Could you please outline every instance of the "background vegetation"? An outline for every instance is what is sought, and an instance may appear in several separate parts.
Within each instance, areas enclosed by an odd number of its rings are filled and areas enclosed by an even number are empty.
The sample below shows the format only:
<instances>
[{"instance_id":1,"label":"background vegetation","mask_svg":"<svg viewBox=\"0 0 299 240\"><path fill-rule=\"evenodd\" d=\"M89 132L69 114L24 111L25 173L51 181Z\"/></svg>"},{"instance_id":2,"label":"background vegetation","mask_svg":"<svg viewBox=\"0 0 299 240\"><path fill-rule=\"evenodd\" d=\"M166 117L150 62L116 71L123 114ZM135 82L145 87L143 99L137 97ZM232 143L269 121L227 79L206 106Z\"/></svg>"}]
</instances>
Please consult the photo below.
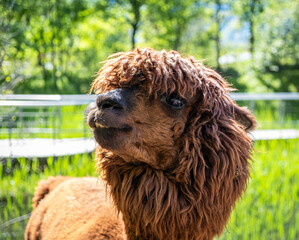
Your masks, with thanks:
<instances>
[{"instance_id":1,"label":"background vegetation","mask_svg":"<svg viewBox=\"0 0 299 240\"><path fill-rule=\"evenodd\" d=\"M249 240L271 239L276 240L293 240L299 238L299 230L298 226L299 218L299 188L298 183L299 163L299 139L294 140L283 140L261 141L255 142L255 150L251 178L246 192L238 203L230 219L229 224L220 239ZM94 156L86 155L81 156L77 155L72 157L67 156L56 159L51 157L43 160L31 159L18 159L12 167L12 161L4 168L0 164L0 239L6 240L13 239L22 239L27 220L18 222L3 226L1 224L18 217L31 212L31 200L33 193L33 188L40 179L44 179L50 176L62 175L77 176L96 176L95 169Z\"/></svg>"},{"instance_id":2,"label":"background vegetation","mask_svg":"<svg viewBox=\"0 0 299 240\"><path fill-rule=\"evenodd\" d=\"M259 92L272 91L299 91L299 61L299 2L294 0L174 0L170 1L150 0L28 0L0 0L0 93L86 93L93 76L99 68L101 62L111 53L129 50L137 46L161 49L174 49L182 52L185 56L192 55L199 59L206 59L206 64L218 70L241 91Z\"/></svg>"},{"instance_id":3,"label":"background vegetation","mask_svg":"<svg viewBox=\"0 0 299 240\"><path fill-rule=\"evenodd\" d=\"M111 53L130 50L138 46L180 51L186 56L192 55L198 59L205 59L205 63L222 73L240 92L299 92L299 2L294 0L114 0L0 0L0 93L55 93L60 94L87 93L91 82L100 65ZM255 147L252 175L246 192L236 207L224 234L220 239L299 239L299 189L298 185L299 173L299 139L287 140L257 141ZM94 156L86 154L56 158L30 159L0 159L0 239L22 239L27 220L19 221L19 217L31 212L31 200L36 183L41 179L54 175L85 176L96 176L95 169ZM10 126L18 130L33 127L29 124L34 123L34 127L59 130L58 138L90 136L90 132L84 128L83 107L68 106L59 108L29 108L24 111L24 121L19 121L19 108L4 107L0 108L0 138L19 137L19 132L4 131ZM258 119L260 128L264 129L293 128L298 129L298 101L255 101L254 112ZM21 137L54 137L52 132L32 136L27 134ZM250 105L249 102L240 101L240 105Z\"/></svg>"}]
</instances>

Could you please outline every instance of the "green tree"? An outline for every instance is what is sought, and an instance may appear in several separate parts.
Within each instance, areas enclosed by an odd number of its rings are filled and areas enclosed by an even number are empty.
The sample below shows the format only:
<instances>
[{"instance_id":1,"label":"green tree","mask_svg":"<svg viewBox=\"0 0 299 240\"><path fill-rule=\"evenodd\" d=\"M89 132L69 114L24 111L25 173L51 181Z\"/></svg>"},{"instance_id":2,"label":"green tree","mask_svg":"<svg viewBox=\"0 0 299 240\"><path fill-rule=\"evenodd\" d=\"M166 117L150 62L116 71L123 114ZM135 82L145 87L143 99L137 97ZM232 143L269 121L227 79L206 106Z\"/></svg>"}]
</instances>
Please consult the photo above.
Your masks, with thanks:
<instances>
[{"instance_id":1,"label":"green tree","mask_svg":"<svg viewBox=\"0 0 299 240\"><path fill-rule=\"evenodd\" d=\"M138 45L142 47L152 47L158 49L174 49L180 51L185 55L189 54L201 59L205 58L205 64L217 68L222 74L230 76L235 85L243 90L250 86L264 90L275 91L298 91L298 67L299 63L298 48L298 41L299 3L294 0L287 1L281 0L249 0L241 1L221 0L207 1L183 0L165 1L149 0L145 1L137 0L119 0L113 1L99 0L95 1L79 0L51 0L47 1L37 0L1 0L0 5L0 92L31 93L84 93L88 91L89 84L101 63L111 53L130 50ZM243 32L248 27L248 41L236 44L227 40L227 23L231 29L233 21L235 25L239 19L239 28L235 27L231 32ZM232 56L235 60L230 63L226 62L220 64L219 59L224 55ZM252 60L238 60L238 56L250 51Z\"/></svg>"},{"instance_id":2,"label":"green tree","mask_svg":"<svg viewBox=\"0 0 299 240\"><path fill-rule=\"evenodd\" d=\"M20 0L2 0L0 3L0 13L1 11L0 20L0 86L0 93L5 92L10 92L20 81L24 80L25 76L22 72L23 66L20 66L20 61L22 61L24 55L23 52L22 43L25 37L25 32L27 24L29 20L27 16L27 10L24 6Z\"/></svg>"},{"instance_id":3,"label":"green tree","mask_svg":"<svg viewBox=\"0 0 299 240\"><path fill-rule=\"evenodd\" d=\"M223 27L227 24L228 14L231 14L230 7L231 9L231 2L226 0L215 0L215 11L214 15L215 21L215 34L216 54L216 64L217 62L216 68L219 72L221 70L221 66L220 61L222 44L221 43L221 34Z\"/></svg>"},{"instance_id":4,"label":"green tree","mask_svg":"<svg viewBox=\"0 0 299 240\"><path fill-rule=\"evenodd\" d=\"M249 50L251 54L252 58L252 62L254 62L255 57L255 48L256 36L255 38L256 33L255 32L257 21L258 16L263 12L266 4L265 0L246 0L242 1L234 1L234 5L237 13L241 18L242 21L248 23L249 27Z\"/></svg>"},{"instance_id":5,"label":"green tree","mask_svg":"<svg viewBox=\"0 0 299 240\"><path fill-rule=\"evenodd\" d=\"M167 1L148 0L146 7L146 21L144 25L142 38L147 42L154 47L161 48L165 48L169 49L180 50L181 46L185 44L181 41L188 30L189 23L196 17L199 11L200 6L198 1L191 0L179 1L181 0Z\"/></svg>"},{"instance_id":6,"label":"green tree","mask_svg":"<svg viewBox=\"0 0 299 240\"><path fill-rule=\"evenodd\" d=\"M259 34L258 33L260 60L259 79L264 86L273 91L299 91L299 30L298 26L299 18L299 3L296 1L287 2L278 0L269 1L269 5L260 19ZM268 24L262 24L266 22Z\"/></svg>"},{"instance_id":7,"label":"green tree","mask_svg":"<svg viewBox=\"0 0 299 240\"><path fill-rule=\"evenodd\" d=\"M131 40L132 48L133 50L135 47L136 39L135 39L137 31L139 27L141 20L141 8L143 4L143 1L141 0L129 0L129 2L131 6L131 10L133 17L129 18L127 18L127 20L130 24L132 28Z\"/></svg>"}]
</instances>

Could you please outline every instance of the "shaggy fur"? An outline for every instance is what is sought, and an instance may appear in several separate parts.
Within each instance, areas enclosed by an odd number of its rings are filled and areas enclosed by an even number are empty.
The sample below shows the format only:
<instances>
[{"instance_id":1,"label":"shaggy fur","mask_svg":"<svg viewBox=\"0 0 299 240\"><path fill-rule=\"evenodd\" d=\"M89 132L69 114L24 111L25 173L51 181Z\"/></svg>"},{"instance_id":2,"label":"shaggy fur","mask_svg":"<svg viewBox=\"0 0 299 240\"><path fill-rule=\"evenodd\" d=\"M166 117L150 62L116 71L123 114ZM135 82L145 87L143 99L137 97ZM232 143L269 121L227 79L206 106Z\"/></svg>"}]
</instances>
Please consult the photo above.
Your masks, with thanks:
<instances>
[{"instance_id":1,"label":"shaggy fur","mask_svg":"<svg viewBox=\"0 0 299 240\"><path fill-rule=\"evenodd\" d=\"M123 231L123 224L120 216L117 216L116 212L111 203L107 199L105 195L106 186L95 178L65 178L60 176L58 177L52 177L47 180L40 181L34 195L33 202L34 210L30 218L26 228L25 235L25 240L36 240L40 239L55 240L76 240L109 239L121 240L125 238Z\"/></svg>"},{"instance_id":2,"label":"shaggy fur","mask_svg":"<svg viewBox=\"0 0 299 240\"><path fill-rule=\"evenodd\" d=\"M184 58L177 52L157 51L147 48L113 55L107 60L90 88L99 94L96 107L89 112L88 122L94 131L95 138L99 144L97 151L97 160L100 171L115 205L123 217L127 239L211 239L222 232L236 201L245 189L250 170L251 140L245 133L255 128L256 122L254 117L245 107L241 108L228 96L232 90L224 79L218 74L193 58ZM63 182L34 210L34 215L42 204L48 209L52 209L53 200L59 199L53 193L64 195L59 188L66 188ZM64 219L53 217L49 220L58 224L61 220L67 229L70 224ZM95 223L94 219L107 213L92 210L94 214L89 220ZM91 196L83 189L78 187L81 198L89 199ZM27 236L33 231L29 221L27 228ZM83 209L72 208L71 212L77 213ZM65 209L56 208L58 216ZM96 224L107 224L101 221ZM48 201L51 194L53 199ZM39 221L44 222L44 218Z\"/></svg>"}]
</instances>

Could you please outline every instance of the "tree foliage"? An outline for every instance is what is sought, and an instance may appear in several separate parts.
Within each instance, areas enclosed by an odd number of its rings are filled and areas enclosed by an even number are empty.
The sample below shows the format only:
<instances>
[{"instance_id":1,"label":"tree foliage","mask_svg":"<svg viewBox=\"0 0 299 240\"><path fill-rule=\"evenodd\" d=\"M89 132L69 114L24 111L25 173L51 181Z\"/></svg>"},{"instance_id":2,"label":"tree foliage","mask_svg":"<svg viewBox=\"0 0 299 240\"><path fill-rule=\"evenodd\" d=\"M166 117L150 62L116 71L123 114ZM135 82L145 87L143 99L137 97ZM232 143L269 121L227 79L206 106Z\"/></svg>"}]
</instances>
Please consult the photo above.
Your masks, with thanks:
<instances>
[{"instance_id":1,"label":"tree foliage","mask_svg":"<svg viewBox=\"0 0 299 240\"><path fill-rule=\"evenodd\" d=\"M101 63L110 53L129 50L137 46L161 49L175 49L186 55L191 55L204 60L210 66L216 68L238 88L243 91L299 91L299 61L299 26L299 3L294 0L289 1L277 0L247 0L243 1L221 0L210 1L204 0L177 0L171 1L145 0L99 0L95 1L81 0L1 0L0 8L0 92L29 93L88 93L89 84Z\"/></svg>"}]
</instances>

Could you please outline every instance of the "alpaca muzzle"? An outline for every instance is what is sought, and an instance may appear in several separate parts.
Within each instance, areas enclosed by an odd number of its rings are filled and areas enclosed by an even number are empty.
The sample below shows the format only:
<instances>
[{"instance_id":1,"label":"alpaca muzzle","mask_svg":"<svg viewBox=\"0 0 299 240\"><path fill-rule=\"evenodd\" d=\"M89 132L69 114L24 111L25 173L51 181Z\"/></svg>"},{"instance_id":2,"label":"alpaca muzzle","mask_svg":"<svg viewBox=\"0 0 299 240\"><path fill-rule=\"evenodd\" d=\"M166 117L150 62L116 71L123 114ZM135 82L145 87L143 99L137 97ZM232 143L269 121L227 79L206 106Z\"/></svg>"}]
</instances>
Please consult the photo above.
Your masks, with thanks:
<instances>
[{"instance_id":1,"label":"alpaca muzzle","mask_svg":"<svg viewBox=\"0 0 299 240\"><path fill-rule=\"evenodd\" d=\"M96 106L89 112L87 121L89 125L94 131L94 136L97 142L103 147L111 149L125 139L132 130L132 125L130 119L129 113L132 108L132 102L134 99L134 95L131 89L123 89L115 89L103 94L98 95L96 102Z\"/></svg>"},{"instance_id":2,"label":"alpaca muzzle","mask_svg":"<svg viewBox=\"0 0 299 240\"><path fill-rule=\"evenodd\" d=\"M98 95L96 103L93 107L89 109L87 120L88 124L92 129L101 128L113 128L118 129L127 130L131 128L128 123L128 115L132 107L131 100L133 96L130 89L116 89L106 93Z\"/></svg>"}]
</instances>

